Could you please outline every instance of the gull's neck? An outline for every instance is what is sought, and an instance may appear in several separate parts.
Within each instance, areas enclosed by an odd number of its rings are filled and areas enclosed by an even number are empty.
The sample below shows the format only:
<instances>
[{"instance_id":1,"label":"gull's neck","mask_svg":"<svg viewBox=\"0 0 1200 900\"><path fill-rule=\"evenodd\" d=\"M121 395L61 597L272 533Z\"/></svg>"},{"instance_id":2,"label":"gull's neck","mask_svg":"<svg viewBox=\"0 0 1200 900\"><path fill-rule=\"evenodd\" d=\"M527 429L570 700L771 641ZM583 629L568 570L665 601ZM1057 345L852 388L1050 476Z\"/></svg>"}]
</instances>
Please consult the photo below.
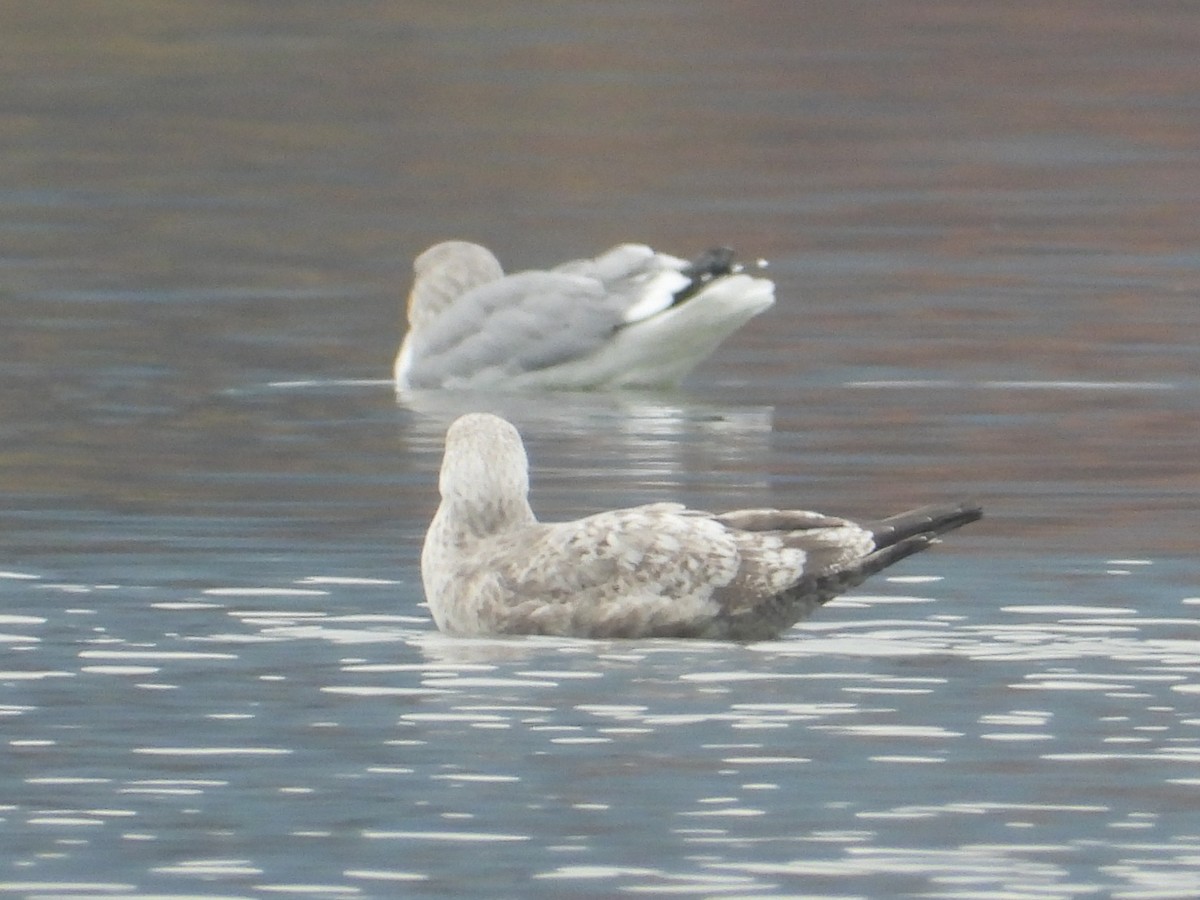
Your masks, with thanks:
<instances>
[{"instance_id":1,"label":"gull's neck","mask_svg":"<svg viewBox=\"0 0 1200 900\"><path fill-rule=\"evenodd\" d=\"M537 519L525 496L515 497L464 498L451 496L443 498L436 517L444 530L452 535L456 543L493 537L537 523Z\"/></svg>"}]
</instances>

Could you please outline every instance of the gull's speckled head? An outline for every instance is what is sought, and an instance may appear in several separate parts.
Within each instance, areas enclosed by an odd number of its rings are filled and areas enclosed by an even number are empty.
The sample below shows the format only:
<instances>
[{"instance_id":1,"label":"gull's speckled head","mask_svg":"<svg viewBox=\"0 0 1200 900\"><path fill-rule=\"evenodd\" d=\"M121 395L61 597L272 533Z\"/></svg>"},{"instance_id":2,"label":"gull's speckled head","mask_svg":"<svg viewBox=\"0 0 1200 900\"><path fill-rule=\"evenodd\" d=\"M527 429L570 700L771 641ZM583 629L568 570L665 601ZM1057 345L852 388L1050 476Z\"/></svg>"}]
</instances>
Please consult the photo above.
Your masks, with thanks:
<instances>
[{"instance_id":1,"label":"gull's speckled head","mask_svg":"<svg viewBox=\"0 0 1200 900\"><path fill-rule=\"evenodd\" d=\"M528 493L528 461L520 435L514 426L502 418L486 413L470 413L459 418L450 426L446 434L445 451L439 481L439 490L444 500L479 509L516 503L525 504Z\"/></svg>"},{"instance_id":2,"label":"gull's speckled head","mask_svg":"<svg viewBox=\"0 0 1200 900\"><path fill-rule=\"evenodd\" d=\"M407 306L407 316L411 326L429 325L458 298L473 288L501 278L504 274L501 265L492 253L482 246L464 241L446 241L430 247L414 260L414 279Z\"/></svg>"}]
</instances>

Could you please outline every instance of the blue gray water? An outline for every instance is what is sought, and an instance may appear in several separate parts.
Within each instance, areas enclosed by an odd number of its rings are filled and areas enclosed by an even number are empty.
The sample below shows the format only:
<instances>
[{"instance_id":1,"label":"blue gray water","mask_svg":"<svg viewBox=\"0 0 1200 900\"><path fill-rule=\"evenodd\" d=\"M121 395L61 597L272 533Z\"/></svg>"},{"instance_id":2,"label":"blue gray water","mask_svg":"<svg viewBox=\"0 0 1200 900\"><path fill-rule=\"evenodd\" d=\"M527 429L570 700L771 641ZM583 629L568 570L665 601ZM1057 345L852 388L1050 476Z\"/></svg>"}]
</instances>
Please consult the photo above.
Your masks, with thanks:
<instances>
[{"instance_id":1,"label":"blue gray water","mask_svg":"<svg viewBox=\"0 0 1200 900\"><path fill-rule=\"evenodd\" d=\"M1200 67L1200 12L1185 4L804 3L176 4L112 1L0 7L0 898L691 896L695 897L1182 898L1200 895L1200 446ZM777 504L862 517L971 492L989 516L830 605L778 641L744 646L674 641L456 640L437 634L423 609L416 555L434 504L441 435L456 413L485 407L520 424L533 462L533 504L546 519L668 498L711 509ZM640 239L682 255L722 242L769 261L780 299L675 391L597 396L395 395L387 379L412 256L447 236L481 240L517 269Z\"/></svg>"}]
</instances>

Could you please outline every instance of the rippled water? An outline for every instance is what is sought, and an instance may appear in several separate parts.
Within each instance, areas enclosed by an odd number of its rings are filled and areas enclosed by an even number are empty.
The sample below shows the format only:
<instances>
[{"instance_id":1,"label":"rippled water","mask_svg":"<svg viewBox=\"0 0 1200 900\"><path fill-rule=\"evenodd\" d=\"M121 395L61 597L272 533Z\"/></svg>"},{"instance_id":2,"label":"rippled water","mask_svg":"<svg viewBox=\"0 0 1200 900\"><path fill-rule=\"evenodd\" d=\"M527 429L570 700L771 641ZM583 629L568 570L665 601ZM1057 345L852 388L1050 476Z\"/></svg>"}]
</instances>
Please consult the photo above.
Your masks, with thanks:
<instances>
[{"instance_id":1,"label":"rippled water","mask_svg":"<svg viewBox=\"0 0 1200 900\"><path fill-rule=\"evenodd\" d=\"M118 1L0 9L0 276L0 897L562 897L1196 897L1200 888L1200 586L1196 573L1200 413L1198 14L1186 5L833 3L551 4L161 4ZM523 428L533 464L533 506L550 519L669 497L712 509L787 503L862 517L969 491L982 498L988 517L827 607L779 641L744 646L677 641L456 640L436 634L422 605L416 554L431 511L443 429L460 411L500 411ZM542 265L634 238L683 254L720 242L769 258L781 299L676 391L593 396L395 395L387 381L409 260L430 241L452 236L484 240L515 266Z\"/></svg>"},{"instance_id":2,"label":"rippled water","mask_svg":"<svg viewBox=\"0 0 1200 900\"><path fill-rule=\"evenodd\" d=\"M9 780L3 808L9 863L4 892L30 896L146 893L367 895L465 893L542 896L647 893L798 895L1069 896L1117 890L1183 897L1195 887L1200 647L1194 637L1196 596L1148 609L1093 603L1089 592L1062 589L1016 599L995 565L967 576L896 576L880 592L838 601L793 638L746 647L673 641L457 640L436 635L414 605L412 581L313 575L275 586L180 589L63 583L7 572L5 594L29 600L1 618L11 669L3 674L8 755L23 777ZM1146 560L1098 560L1090 581L1123 580L1131 596L1167 577Z\"/></svg>"}]
</instances>

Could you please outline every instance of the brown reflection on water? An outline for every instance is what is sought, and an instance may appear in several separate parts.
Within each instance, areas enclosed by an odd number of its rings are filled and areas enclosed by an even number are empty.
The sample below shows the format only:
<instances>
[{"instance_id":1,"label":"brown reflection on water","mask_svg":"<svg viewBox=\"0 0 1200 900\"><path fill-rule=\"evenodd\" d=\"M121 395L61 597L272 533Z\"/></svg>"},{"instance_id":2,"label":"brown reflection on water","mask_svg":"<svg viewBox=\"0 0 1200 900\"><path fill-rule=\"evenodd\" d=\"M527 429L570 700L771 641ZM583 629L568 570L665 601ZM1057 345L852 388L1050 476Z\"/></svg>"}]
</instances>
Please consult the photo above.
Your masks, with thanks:
<instances>
[{"instance_id":1,"label":"brown reflection on water","mask_svg":"<svg viewBox=\"0 0 1200 900\"><path fill-rule=\"evenodd\" d=\"M995 512L986 527L1018 550L1049 538L1075 551L1195 552L1190 520L1200 497L1196 461L1200 247L1200 12L1190 4L789 2L600 4L392 2L236 4L77 2L0 5L0 139L1 313L0 418L6 431L0 487L7 499L48 495L105 509L172 507L246 496L234 474L290 472L314 481L292 489L313 500L327 496L321 475L357 477L334 516L352 519L355 504L379 501L380 465L424 473L430 460L406 457L409 421L384 390L339 405L295 400L249 407L213 397L276 379L386 377L399 337L399 304L413 254L451 235L486 241L512 267L544 265L634 238L685 254L719 242L771 260L781 301L699 370L691 386L699 400L773 409L774 444L740 461L695 453L693 465L761 473L773 503L801 488L814 505L855 513L922 500L940 490L977 489ZM994 380L1155 382L1170 390L1078 391L970 387ZM866 389L844 385L888 378L960 382L966 389ZM344 445L318 426L333 406L366 429Z\"/></svg>"}]
</instances>

